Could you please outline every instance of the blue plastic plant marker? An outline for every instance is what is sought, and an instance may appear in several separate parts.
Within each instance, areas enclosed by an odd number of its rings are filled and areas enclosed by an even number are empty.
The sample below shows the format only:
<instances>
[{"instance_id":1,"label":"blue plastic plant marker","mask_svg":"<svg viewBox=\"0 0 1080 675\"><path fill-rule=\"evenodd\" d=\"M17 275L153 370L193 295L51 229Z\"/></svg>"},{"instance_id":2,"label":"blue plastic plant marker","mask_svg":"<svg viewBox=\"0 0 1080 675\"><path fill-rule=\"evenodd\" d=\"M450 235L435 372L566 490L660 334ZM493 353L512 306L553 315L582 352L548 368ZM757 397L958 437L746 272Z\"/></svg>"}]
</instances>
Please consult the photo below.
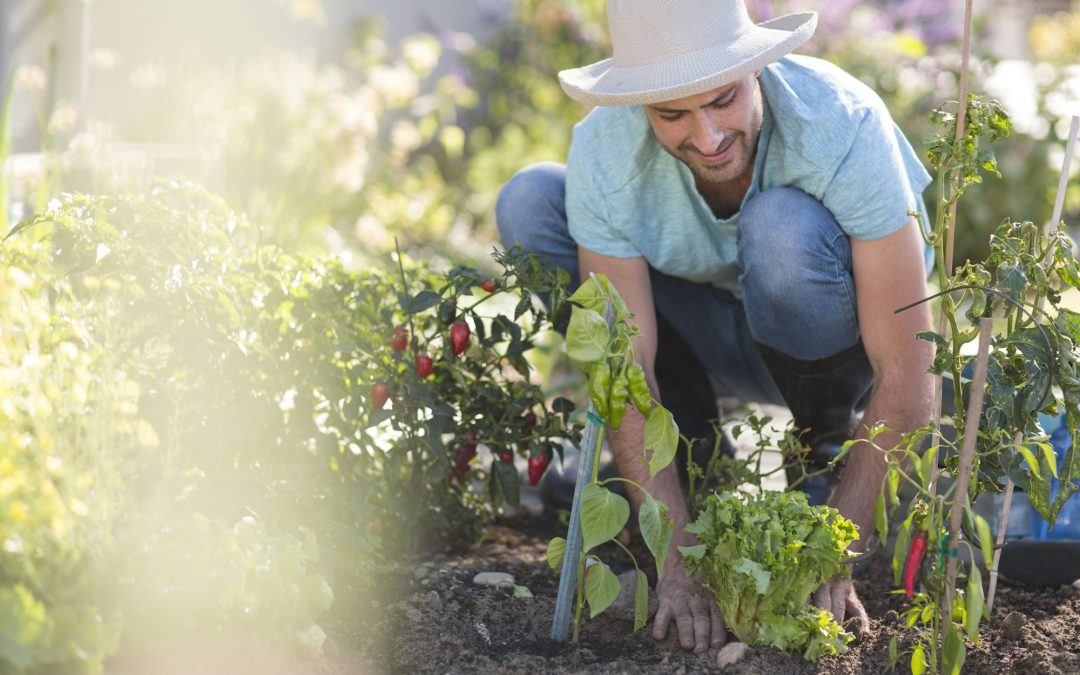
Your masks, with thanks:
<instances>
[{"instance_id":1,"label":"blue plastic plant marker","mask_svg":"<svg viewBox=\"0 0 1080 675\"><path fill-rule=\"evenodd\" d=\"M582 553L583 543L580 508L581 496L586 486L592 482L595 456L603 424L590 401L579 457L577 478L567 534L551 635L554 641L564 642L568 639L573 609L573 601L577 583L577 575ZM610 329L614 321L614 313L611 301L607 300L605 304L604 316Z\"/></svg>"}]
</instances>

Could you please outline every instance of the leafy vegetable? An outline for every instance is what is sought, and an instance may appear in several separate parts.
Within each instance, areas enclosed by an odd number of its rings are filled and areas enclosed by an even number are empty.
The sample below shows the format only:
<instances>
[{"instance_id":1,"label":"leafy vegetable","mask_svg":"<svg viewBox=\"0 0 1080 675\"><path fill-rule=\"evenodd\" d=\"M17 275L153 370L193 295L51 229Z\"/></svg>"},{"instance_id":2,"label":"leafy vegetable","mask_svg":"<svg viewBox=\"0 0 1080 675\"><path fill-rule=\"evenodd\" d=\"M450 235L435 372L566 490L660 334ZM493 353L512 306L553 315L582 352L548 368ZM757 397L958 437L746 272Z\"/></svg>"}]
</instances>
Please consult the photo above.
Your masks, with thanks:
<instances>
[{"instance_id":1,"label":"leafy vegetable","mask_svg":"<svg viewBox=\"0 0 1080 675\"><path fill-rule=\"evenodd\" d=\"M687 570L698 573L716 597L727 627L742 641L752 645L765 645L800 653L809 661L821 656L845 652L851 637L824 610L807 605L809 597L823 582L846 571L847 546L858 537L857 528L834 508L808 505L804 494L796 492L766 492L760 495L710 494L697 520L685 529L698 537L700 545L681 548Z\"/></svg>"}]
</instances>

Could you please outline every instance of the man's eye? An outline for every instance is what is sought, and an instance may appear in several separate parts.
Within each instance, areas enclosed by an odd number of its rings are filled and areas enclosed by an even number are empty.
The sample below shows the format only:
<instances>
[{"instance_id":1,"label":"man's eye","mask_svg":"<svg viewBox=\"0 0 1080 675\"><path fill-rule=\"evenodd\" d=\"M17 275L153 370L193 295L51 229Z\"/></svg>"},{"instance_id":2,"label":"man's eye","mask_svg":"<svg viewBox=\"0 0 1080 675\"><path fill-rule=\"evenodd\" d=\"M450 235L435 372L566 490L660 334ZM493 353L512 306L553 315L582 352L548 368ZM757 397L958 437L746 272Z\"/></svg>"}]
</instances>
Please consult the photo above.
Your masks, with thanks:
<instances>
[{"instance_id":1,"label":"man's eye","mask_svg":"<svg viewBox=\"0 0 1080 675\"><path fill-rule=\"evenodd\" d=\"M735 99L735 94L733 91L732 94L722 101L718 101L714 103L714 107L719 108L723 108L727 107L733 103Z\"/></svg>"},{"instance_id":2,"label":"man's eye","mask_svg":"<svg viewBox=\"0 0 1080 675\"><path fill-rule=\"evenodd\" d=\"M674 121L678 120L681 116L681 114L660 114L659 117L661 120L668 121Z\"/></svg>"}]
</instances>

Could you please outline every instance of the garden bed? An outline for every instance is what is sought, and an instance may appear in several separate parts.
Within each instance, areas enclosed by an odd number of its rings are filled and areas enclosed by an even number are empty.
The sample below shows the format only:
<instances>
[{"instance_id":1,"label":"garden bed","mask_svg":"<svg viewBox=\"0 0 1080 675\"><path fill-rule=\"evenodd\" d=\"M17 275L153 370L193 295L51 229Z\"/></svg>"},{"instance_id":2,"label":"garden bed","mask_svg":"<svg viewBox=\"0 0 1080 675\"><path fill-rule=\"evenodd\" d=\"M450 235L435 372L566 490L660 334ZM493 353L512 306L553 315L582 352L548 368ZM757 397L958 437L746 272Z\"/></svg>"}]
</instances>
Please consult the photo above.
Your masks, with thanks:
<instances>
[{"instance_id":1,"label":"garden bed","mask_svg":"<svg viewBox=\"0 0 1080 675\"><path fill-rule=\"evenodd\" d=\"M331 656L342 670L367 672L592 673L719 672L716 649L699 656L683 651L672 637L658 643L650 637L651 626L632 634L632 623L602 615L584 625L579 645L559 644L548 639L558 586L545 561L546 541L565 530L556 520L532 515L521 515L489 525L480 544L437 552L400 566L388 579L397 599L376 604L362 621L332 626ZM980 645L970 648L963 672L977 675L1006 672L1048 675L1080 672L1080 598L1071 586L1045 589L1028 587L1002 578L993 618L982 626ZM895 615L906 607L903 596L894 595L888 559L880 555L855 582L872 621L873 635L852 644L849 653L808 664L798 656L762 648L750 650L744 660L723 671L727 673L794 674L820 673L841 674L886 672L889 639L899 625ZM509 572L535 596L531 598L513 597L511 590L474 585L473 576L482 571ZM1015 639L1007 638L1003 620L1015 611L1026 618ZM907 672L907 664L901 662L896 672ZM616 554L604 557L617 565Z\"/></svg>"}]
</instances>

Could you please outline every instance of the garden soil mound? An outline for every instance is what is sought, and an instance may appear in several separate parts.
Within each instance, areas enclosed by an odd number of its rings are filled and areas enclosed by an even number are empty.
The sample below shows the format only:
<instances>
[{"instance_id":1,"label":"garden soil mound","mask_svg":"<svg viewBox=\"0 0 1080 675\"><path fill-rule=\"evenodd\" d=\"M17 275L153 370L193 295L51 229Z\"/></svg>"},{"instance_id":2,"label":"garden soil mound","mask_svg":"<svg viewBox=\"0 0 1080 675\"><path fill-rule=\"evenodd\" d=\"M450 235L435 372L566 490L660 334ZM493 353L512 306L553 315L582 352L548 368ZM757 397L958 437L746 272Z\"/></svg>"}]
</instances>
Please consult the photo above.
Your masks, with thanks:
<instances>
[{"instance_id":1,"label":"garden soil mound","mask_svg":"<svg viewBox=\"0 0 1080 675\"><path fill-rule=\"evenodd\" d=\"M578 645L555 643L549 638L558 585L545 560L546 541L566 531L554 519L522 515L491 524L481 543L428 554L401 566L387 578L388 594L396 597L376 603L358 625L355 619L332 626L330 655L342 671L382 673L718 673L717 649L698 656L681 650L671 633L662 643L651 639L651 623L642 631L632 633L632 623L603 615L584 624ZM1048 675L1080 673L1080 598L1071 586L1043 589L1026 587L1001 578L993 618L982 626L980 644L970 648L963 672L969 674L1026 673ZM765 648L752 648L743 660L721 671L737 675L886 673L888 641L900 626L895 616L905 608L903 597L892 593L892 574L888 560L881 554L855 582L871 618L873 634L852 644L849 653L809 663L797 656ZM513 597L512 590L475 585L472 578L481 571L507 572L533 593L531 598ZM618 573L621 562L630 567L627 557L614 549L601 553ZM640 562L652 564L644 551L634 550ZM910 672L904 658L895 673Z\"/></svg>"}]
</instances>

